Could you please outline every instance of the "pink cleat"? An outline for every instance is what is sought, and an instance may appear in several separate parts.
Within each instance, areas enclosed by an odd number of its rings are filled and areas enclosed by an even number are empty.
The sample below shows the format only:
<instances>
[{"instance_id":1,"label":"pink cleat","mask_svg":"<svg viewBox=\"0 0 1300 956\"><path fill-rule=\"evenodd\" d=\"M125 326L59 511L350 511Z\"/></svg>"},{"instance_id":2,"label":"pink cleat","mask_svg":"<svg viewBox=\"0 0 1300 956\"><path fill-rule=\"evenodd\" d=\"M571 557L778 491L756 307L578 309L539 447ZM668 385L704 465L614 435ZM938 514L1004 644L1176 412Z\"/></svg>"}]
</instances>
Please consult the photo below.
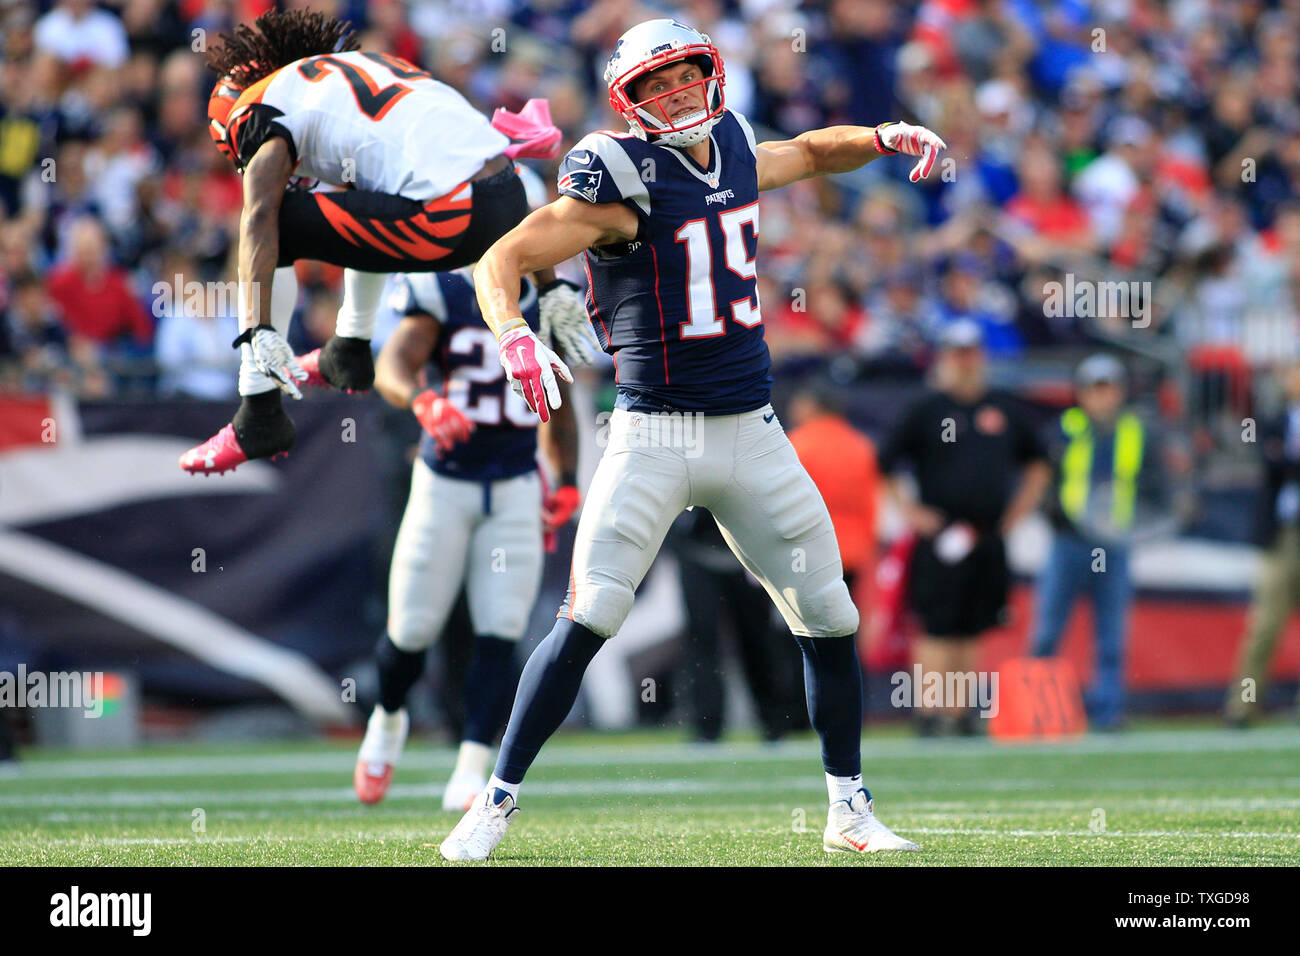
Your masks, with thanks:
<instances>
[{"instance_id":1,"label":"pink cleat","mask_svg":"<svg viewBox=\"0 0 1300 956\"><path fill-rule=\"evenodd\" d=\"M208 476L233 470L250 459L241 446L235 433L233 424L227 424L214 437L182 454L179 459L179 467L192 474ZM266 456L272 461L287 457L288 451L282 450Z\"/></svg>"},{"instance_id":2,"label":"pink cleat","mask_svg":"<svg viewBox=\"0 0 1300 956\"><path fill-rule=\"evenodd\" d=\"M220 474L233 469L248 460L235 435L233 425L228 423L214 437L180 455L179 464L182 469L193 474Z\"/></svg>"},{"instance_id":3,"label":"pink cleat","mask_svg":"<svg viewBox=\"0 0 1300 956\"><path fill-rule=\"evenodd\" d=\"M319 368L320 350L319 348L296 358L302 369L309 374L303 384L315 387L330 388L334 387L324 378Z\"/></svg>"},{"instance_id":4,"label":"pink cleat","mask_svg":"<svg viewBox=\"0 0 1300 956\"><path fill-rule=\"evenodd\" d=\"M359 760L354 771L354 789L361 803L370 805L380 802L388 791L394 767L390 764L368 764Z\"/></svg>"},{"instance_id":5,"label":"pink cleat","mask_svg":"<svg viewBox=\"0 0 1300 956\"><path fill-rule=\"evenodd\" d=\"M296 358L299 364L308 374L305 384L312 386L339 390L349 394L367 391L373 386L374 366L369 340L334 336L323 347Z\"/></svg>"},{"instance_id":6,"label":"pink cleat","mask_svg":"<svg viewBox=\"0 0 1300 956\"><path fill-rule=\"evenodd\" d=\"M390 786L394 768L401 756L409 729L409 718L404 707L390 714L383 710L382 706L376 705L367 724L367 728L354 770L354 788L359 800L365 804L375 804L384 798Z\"/></svg>"}]
</instances>

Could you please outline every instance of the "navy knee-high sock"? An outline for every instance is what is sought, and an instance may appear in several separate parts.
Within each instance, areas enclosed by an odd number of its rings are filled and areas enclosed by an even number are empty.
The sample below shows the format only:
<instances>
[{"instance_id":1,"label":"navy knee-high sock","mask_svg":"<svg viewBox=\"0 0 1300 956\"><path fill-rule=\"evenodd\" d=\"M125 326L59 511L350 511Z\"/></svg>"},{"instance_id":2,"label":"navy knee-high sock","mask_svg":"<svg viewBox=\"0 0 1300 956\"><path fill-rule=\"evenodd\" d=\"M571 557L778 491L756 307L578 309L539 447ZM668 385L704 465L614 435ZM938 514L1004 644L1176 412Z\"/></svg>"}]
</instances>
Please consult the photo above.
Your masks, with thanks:
<instances>
[{"instance_id":1,"label":"navy knee-high sock","mask_svg":"<svg viewBox=\"0 0 1300 956\"><path fill-rule=\"evenodd\" d=\"M409 690L424 672L425 650L407 652L397 647L386 632L380 639L376 647L379 685L379 702L386 712L392 713L403 707Z\"/></svg>"},{"instance_id":2,"label":"navy knee-high sock","mask_svg":"<svg viewBox=\"0 0 1300 956\"><path fill-rule=\"evenodd\" d=\"M855 776L861 773L860 743L863 702L861 675L854 639L850 636L813 638L794 636L803 654L806 696L810 722L822 740L822 758L826 773L836 776Z\"/></svg>"},{"instance_id":3,"label":"navy knee-high sock","mask_svg":"<svg viewBox=\"0 0 1300 956\"><path fill-rule=\"evenodd\" d=\"M588 664L605 642L603 638L577 623L562 618L534 651L523 668L514 704L495 767L495 776L510 784L519 784L544 743L560 726L574 705Z\"/></svg>"},{"instance_id":4,"label":"navy knee-high sock","mask_svg":"<svg viewBox=\"0 0 1300 956\"><path fill-rule=\"evenodd\" d=\"M473 654L468 668L464 686L465 710L464 740L490 745L506 720L515 691L518 673L514 660L514 649L517 642L490 635L480 635L475 638Z\"/></svg>"}]
</instances>

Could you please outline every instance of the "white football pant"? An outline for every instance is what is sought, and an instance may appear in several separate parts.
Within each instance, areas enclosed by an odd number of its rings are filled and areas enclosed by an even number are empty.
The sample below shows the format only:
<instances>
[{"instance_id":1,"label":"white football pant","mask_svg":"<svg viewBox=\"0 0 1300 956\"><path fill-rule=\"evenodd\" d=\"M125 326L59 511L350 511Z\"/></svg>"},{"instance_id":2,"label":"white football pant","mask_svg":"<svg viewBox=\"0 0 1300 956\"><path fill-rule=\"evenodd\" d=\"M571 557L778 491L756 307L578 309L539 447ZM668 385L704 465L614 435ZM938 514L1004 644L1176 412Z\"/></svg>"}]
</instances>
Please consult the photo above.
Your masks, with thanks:
<instances>
[{"instance_id":1,"label":"white football pant","mask_svg":"<svg viewBox=\"0 0 1300 956\"><path fill-rule=\"evenodd\" d=\"M490 511L485 513L485 482L454 479L436 473L419 457L413 466L410 494L396 540L390 571L388 633L396 647L407 652L426 649L438 639L464 583L475 634L520 640L537 597L543 568L542 494L540 478L535 471L514 478L487 483Z\"/></svg>"},{"instance_id":2,"label":"white football pant","mask_svg":"<svg viewBox=\"0 0 1300 956\"><path fill-rule=\"evenodd\" d=\"M568 618L607 638L616 634L630 610L635 593L677 515L688 506L706 507L717 520L727 544L747 569L763 584L793 634L814 637L843 636L857 632L859 617L844 581L837 541L825 503L769 406L739 415L705 416L688 413L641 413L615 409L606 428L608 443L587 493L576 536L569 592L558 616Z\"/></svg>"}]
</instances>

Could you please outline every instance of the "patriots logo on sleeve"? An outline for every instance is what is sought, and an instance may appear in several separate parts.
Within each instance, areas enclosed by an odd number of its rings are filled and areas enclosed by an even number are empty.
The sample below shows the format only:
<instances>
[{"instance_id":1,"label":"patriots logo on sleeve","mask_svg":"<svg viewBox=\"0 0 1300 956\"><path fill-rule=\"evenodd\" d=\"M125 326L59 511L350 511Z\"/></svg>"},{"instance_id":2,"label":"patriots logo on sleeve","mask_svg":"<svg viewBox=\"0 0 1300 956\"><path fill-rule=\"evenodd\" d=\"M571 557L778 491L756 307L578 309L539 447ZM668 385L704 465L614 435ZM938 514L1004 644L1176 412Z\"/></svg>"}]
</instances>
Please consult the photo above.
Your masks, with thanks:
<instances>
[{"instance_id":1,"label":"patriots logo on sleeve","mask_svg":"<svg viewBox=\"0 0 1300 956\"><path fill-rule=\"evenodd\" d=\"M603 170L572 170L561 176L558 186L561 191L568 191L575 192L590 202L596 203L598 192L603 176Z\"/></svg>"}]
</instances>

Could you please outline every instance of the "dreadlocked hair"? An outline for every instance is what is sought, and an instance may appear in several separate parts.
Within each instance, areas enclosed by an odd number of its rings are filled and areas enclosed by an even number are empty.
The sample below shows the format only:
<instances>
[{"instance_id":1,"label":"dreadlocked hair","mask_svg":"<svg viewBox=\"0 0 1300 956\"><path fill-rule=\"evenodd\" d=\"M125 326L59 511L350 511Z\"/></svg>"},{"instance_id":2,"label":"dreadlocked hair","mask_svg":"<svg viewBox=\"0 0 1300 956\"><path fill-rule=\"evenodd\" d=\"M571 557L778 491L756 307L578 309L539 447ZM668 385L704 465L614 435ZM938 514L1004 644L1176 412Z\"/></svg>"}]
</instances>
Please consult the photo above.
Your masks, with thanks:
<instances>
[{"instance_id":1,"label":"dreadlocked hair","mask_svg":"<svg viewBox=\"0 0 1300 956\"><path fill-rule=\"evenodd\" d=\"M350 23L331 18L315 11L296 10L288 12L270 11L259 16L252 25L239 24L232 35L221 35L220 44L211 49L206 58L207 65L220 76L229 76L238 87L245 88L284 66L304 57L357 50L360 46Z\"/></svg>"}]
</instances>

